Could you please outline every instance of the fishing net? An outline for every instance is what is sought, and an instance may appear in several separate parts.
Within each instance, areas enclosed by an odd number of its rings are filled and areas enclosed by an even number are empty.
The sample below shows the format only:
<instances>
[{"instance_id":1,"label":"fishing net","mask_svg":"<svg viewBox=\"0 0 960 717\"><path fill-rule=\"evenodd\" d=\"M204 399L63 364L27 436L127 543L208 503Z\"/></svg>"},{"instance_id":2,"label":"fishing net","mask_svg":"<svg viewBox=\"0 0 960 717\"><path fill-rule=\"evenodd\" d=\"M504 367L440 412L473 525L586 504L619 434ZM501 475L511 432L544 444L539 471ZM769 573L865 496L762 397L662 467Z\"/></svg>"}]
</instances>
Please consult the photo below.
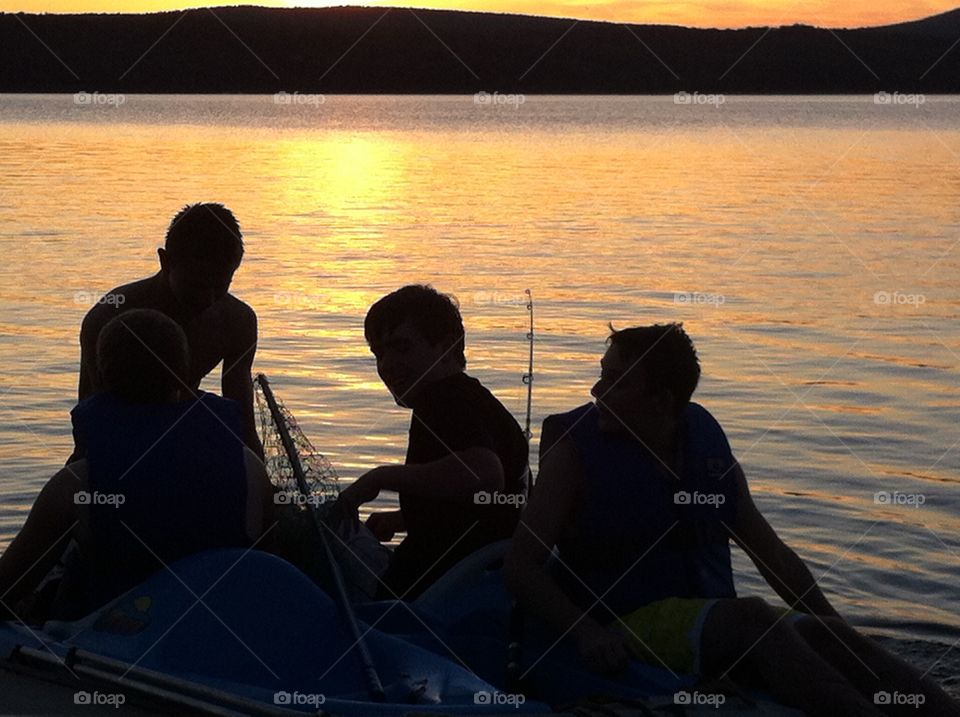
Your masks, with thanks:
<instances>
[{"instance_id":1,"label":"fishing net","mask_svg":"<svg viewBox=\"0 0 960 717\"><path fill-rule=\"evenodd\" d=\"M280 506L286 504L303 507L311 504L319 508L322 514L327 513L339 494L338 475L328 459L313 446L292 414L279 398L275 399L281 419L296 449L306 481L308 492L306 496L300 491L290 459L284 447L279 428L265 397L260 375L254 381L260 437L263 444L265 465L270 479L276 490L276 504Z\"/></svg>"},{"instance_id":2,"label":"fishing net","mask_svg":"<svg viewBox=\"0 0 960 717\"><path fill-rule=\"evenodd\" d=\"M264 392L264 381L260 375L254 379L256 409L267 474L274 488L274 530L279 554L329 592L333 588L332 578L313 512L317 512L322 520L329 517L339 492L337 474L330 462L313 446L289 409L274 395L278 415L276 419ZM302 469L307 489L306 494L300 490L293 465L283 442L280 421L294 445Z\"/></svg>"},{"instance_id":3,"label":"fishing net","mask_svg":"<svg viewBox=\"0 0 960 717\"><path fill-rule=\"evenodd\" d=\"M347 591L353 599L370 599L375 594L379 575L385 570L389 553L366 528L350 526L341 522L334 508L339 492L338 475L328 459L313 446L289 409L269 390L276 407L276 417L270 407L265 388L270 389L267 379L258 375L254 381L257 414L267 473L274 487L274 517L277 523L275 527L280 554L329 592L336 589L333 569L326 557L324 539L345 579ZM302 468L307 491L301 491L293 464L283 441L284 432L290 437L297 462Z\"/></svg>"}]
</instances>

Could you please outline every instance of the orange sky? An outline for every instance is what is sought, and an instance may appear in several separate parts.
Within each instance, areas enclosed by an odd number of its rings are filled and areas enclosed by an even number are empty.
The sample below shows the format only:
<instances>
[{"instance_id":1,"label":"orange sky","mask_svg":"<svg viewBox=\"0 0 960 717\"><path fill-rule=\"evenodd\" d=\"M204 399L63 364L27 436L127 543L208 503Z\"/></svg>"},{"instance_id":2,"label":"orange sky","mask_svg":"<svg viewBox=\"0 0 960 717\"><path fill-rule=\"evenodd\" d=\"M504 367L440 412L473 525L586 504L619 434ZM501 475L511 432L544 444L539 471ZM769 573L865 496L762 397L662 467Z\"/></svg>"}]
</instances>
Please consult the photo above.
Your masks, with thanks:
<instances>
[{"instance_id":1,"label":"orange sky","mask_svg":"<svg viewBox=\"0 0 960 717\"><path fill-rule=\"evenodd\" d=\"M381 6L405 6L479 10L643 23L664 23L694 26L738 27L749 25L775 25L801 23L832 27L852 27L881 24L919 18L952 9L960 4L960 0L850 0L844 3L833 0L562 0L371 0L367 2L352 2L348 0L249 0L244 3L278 7L359 4ZM145 12L230 3L206 3L201 0L0 0L0 10L34 12Z\"/></svg>"}]
</instances>

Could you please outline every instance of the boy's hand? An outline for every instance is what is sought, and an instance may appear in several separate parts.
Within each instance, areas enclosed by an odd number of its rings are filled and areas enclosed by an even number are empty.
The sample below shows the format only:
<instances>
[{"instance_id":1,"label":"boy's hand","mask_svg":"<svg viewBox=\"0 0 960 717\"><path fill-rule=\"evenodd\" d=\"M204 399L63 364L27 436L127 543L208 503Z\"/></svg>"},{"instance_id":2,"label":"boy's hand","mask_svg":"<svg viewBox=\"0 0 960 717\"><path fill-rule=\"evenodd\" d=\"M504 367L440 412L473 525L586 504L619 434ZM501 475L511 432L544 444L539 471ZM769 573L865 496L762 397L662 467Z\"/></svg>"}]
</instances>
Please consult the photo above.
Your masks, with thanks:
<instances>
[{"instance_id":1,"label":"boy's hand","mask_svg":"<svg viewBox=\"0 0 960 717\"><path fill-rule=\"evenodd\" d=\"M381 489L379 481L380 469L376 468L362 475L340 493L335 507L342 518L355 525L359 524L359 506L376 499Z\"/></svg>"},{"instance_id":2,"label":"boy's hand","mask_svg":"<svg viewBox=\"0 0 960 717\"><path fill-rule=\"evenodd\" d=\"M629 638L619 632L593 624L589 625L575 634L576 645L581 657L588 668L597 673L612 673L624 671L629 663L631 654Z\"/></svg>"},{"instance_id":3,"label":"boy's hand","mask_svg":"<svg viewBox=\"0 0 960 717\"><path fill-rule=\"evenodd\" d=\"M368 518L365 524L380 542L388 542L394 538L395 534L404 530L404 525L402 512L398 510L373 513Z\"/></svg>"}]
</instances>

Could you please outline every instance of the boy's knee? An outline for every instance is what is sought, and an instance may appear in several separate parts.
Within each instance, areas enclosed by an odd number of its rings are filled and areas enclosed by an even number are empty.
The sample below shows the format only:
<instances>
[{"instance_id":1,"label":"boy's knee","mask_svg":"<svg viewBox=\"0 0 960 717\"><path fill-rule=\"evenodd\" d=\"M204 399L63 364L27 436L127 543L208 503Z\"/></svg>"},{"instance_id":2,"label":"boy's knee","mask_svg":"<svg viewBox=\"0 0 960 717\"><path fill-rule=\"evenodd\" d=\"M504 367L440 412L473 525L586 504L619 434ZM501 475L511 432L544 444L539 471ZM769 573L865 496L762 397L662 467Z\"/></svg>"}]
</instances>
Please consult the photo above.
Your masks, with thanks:
<instances>
[{"instance_id":1,"label":"boy's knee","mask_svg":"<svg viewBox=\"0 0 960 717\"><path fill-rule=\"evenodd\" d=\"M765 628L773 627L782 616L782 612L773 607L762 598L758 597L749 597L736 600L739 604L740 610L746 622L757 624Z\"/></svg>"},{"instance_id":2,"label":"boy's knee","mask_svg":"<svg viewBox=\"0 0 960 717\"><path fill-rule=\"evenodd\" d=\"M861 642L865 638L852 627L840 618L806 615L794 622L795 628L807 642L820 643L825 641L832 642L838 641L849 646Z\"/></svg>"},{"instance_id":3,"label":"boy's knee","mask_svg":"<svg viewBox=\"0 0 960 717\"><path fill-rule=\"evenodd\" d=\"M757 597L747 597L721 601L715 614L717 620L724 624L724 634L731 637L736 636L750 642L754 642L768 636L783 624L781 620L783 613L767 603L764 599Z\"/></svg>"}]
</instances>

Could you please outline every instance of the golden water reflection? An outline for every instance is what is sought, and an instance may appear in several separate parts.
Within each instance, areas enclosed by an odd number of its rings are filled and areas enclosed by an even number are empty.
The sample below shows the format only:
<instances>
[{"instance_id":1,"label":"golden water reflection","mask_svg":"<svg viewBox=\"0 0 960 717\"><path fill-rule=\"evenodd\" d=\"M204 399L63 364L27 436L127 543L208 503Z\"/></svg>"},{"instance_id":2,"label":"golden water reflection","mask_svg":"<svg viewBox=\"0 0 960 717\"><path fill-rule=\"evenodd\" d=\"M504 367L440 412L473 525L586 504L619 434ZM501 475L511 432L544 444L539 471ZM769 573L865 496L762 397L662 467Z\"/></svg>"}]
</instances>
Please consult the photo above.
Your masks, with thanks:
<instances>
[{"instance_id":1,"label":"golden water reflection","mask_svg":"<svg viewBox=\"0 0 960 717\"><path fill-rule=\"evenodd\" d=\"M533 456L542 417L588 401L607 326L682 319L698 345L704 370L699 399L718 416L754 482L756 498L788 539L804 540L825 561L855 542L850 515L878 519L912 535L960 535L955 480L960 468L955 442L960 401L956 229L959 224L960 122L932 103L922 121L877 119L866 104L862 121L852 122L845 104L759 103L721 115L680 116L670 102L639 98L530 98L521 115L479 115L470 98L330 98L320 116L279 117L267 98L184 100L131 99L128 117L5 123L0 138L0 307L0 354L6 370L0 404L9 477L0 479L0 547L8 538L38 487L70 451L68 414L76 387L77 329L92 295L153 271L169 218L187 201L220 200L235 210L245 233L248 252L233 289L259 312L261 337L256 368L271 375L281 396L348 481L379 462L402 459L409 414L393 406L363 341L362 316L376 297L407 282L429 282L458 296L465 317L470 368L523 420L527 355L525 289L533 290L537 323ZM876 490L930 491L924 513L882 510L872 502ZM864 565L885 570L873 557L888 546L867 539L854 552ZM896 303L902 297L924 296L924 303ZM931 572L950 559L929 557Z\"/></svg>"}]
</instances>

